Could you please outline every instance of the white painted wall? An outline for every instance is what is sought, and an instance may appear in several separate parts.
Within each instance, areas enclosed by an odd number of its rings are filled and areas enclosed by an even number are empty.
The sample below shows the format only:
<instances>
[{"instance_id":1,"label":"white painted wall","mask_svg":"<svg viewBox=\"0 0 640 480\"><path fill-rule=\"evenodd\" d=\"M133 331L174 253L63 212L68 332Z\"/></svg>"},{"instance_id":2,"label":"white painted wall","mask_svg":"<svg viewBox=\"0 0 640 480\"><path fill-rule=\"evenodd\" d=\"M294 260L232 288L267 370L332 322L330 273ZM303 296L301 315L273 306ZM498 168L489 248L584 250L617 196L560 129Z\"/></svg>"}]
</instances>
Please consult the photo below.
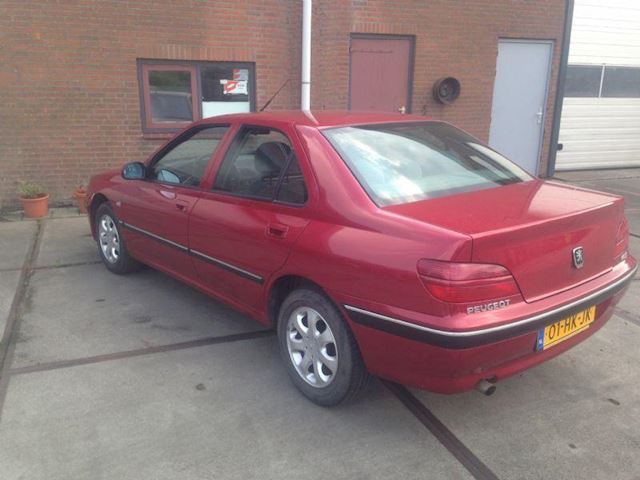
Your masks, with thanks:
<instances>
[{"instance_id":1,"label":"white painted wall","mask_svg":"<svg viewBox=\"0 0 640 480\"><path fill-rule=\"evenodd\" d=\"M564 98L559 139L564 148L557 153L556 170L640 166L640 98ZM569 64L579 64L629 66L640 66L640 0L576 0L569 57Z\"/></svg>"}]
</instances>

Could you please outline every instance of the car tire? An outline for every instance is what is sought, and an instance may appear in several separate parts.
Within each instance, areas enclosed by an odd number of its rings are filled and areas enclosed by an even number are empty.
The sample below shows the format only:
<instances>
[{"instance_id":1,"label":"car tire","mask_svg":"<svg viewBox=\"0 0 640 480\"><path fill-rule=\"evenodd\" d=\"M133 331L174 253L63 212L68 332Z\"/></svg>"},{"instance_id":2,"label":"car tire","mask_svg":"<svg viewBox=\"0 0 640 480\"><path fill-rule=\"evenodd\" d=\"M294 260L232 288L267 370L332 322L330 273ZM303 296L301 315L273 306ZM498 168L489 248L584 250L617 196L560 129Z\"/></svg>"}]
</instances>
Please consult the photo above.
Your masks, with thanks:
<instances>
[{"instance_id":1,"label":"car tire","mask_svg":"<svg viewBox=\"0 0 640 480\"><path fill-rule=\"evenodd\" d=\"M277 329L280 351L290 377L297 388L311 401L321 406L332 406L354 399L367 383L369 376L362 359L354 337L342 315L336 307L322 292L309 288L299 288L290 293L281 305L278 317Z\"/></svg>"},{"instance_id":2,"label":"car tire","mask_svg":"<svg viewBox=\"0 0 640 480\"><path fill-rule=\"evenodd\" d=\"M100 256L107 269L116 274L125 274L139 269L141 264L131 257L128 253L117 218L109 204L105 202L98 207L95 214L94 221L96 232L97 243Z\"/></svg>"}]
</instances>

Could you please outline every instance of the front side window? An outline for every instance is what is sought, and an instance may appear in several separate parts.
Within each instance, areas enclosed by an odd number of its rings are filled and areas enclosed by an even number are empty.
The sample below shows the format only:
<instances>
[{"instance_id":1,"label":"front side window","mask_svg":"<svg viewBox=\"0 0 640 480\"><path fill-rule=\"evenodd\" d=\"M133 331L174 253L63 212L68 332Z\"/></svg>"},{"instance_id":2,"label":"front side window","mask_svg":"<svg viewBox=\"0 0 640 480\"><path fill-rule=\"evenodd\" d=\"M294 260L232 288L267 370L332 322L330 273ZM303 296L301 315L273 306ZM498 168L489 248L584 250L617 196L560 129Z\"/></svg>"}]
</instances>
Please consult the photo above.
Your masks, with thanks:
<instances>
[{"instance_id":1,"label":"front side window","mask_svg":"<svg viewBox=\"0 0 640 480\"><path fill-rule=\"evenodd\" d=\"M149 132L175 131L196 120L224 114L255 111L254 75L255 69L253 63L239 62L165 62L139 60L139 64L143 130Z\"/></svg>"},{"instance_id":2,"label":"front side window","mask_svg":"<svg viewBox=\"0 0 640 480\"><path fill-rule=\"evenodd\" d=\"M216 126L199 129L165 153L149 168L148 175L149 179L161 182L186 186L198 186L202 179L207 165L217 146L228 129L228 126Z\"/></svg>"},{"instance_id":3,"label":"front side window","mask_svg":"<svg viewBox=\"0 0 640 480\"><path fill-rule=\"evenodd\" d=\"M327 129L323 133L346 163L359 182L377 205L385 206L416 201L525 181L533 178L519 167L489 148L479 143L477 139L448 124L433 121L334 128Z\"/></svg>"},{"instance_id":4,"label":"front side window","mask_svg":"<svg viewBox=\"0 0 640 480\"><path fill-rule=\"evenodd\" d=\"M306 189L299 165L289 139L282 133L276 130L265 127L243 127L223 160L213 186L214 190L247 197L268 200L274 200L290 203L305 203L307 196Z\"/></svg>"}]
</instances>

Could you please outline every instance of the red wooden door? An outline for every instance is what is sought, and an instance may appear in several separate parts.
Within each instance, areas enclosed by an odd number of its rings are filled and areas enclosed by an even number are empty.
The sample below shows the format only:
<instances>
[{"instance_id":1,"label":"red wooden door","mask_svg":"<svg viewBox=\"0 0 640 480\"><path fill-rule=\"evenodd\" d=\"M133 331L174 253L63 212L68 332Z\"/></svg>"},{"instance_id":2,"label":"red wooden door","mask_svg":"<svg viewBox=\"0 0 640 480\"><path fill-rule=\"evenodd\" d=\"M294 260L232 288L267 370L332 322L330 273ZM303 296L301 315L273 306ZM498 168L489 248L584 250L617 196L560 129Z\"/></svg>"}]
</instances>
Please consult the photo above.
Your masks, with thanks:
<instances>
[{"instance_id":1,"label":"red wooden door","mask_svg":"<svg viewBox=\"0 0 640 480\"><path fill-rule=\"evenodd\" d=\"M349 109L354 110L398 112L408 113L410 109L410 83L412 67L413 38L402 38L366 36L367 37L352 37L350 51L350 90Z\"/></svg>"}]
</instances>

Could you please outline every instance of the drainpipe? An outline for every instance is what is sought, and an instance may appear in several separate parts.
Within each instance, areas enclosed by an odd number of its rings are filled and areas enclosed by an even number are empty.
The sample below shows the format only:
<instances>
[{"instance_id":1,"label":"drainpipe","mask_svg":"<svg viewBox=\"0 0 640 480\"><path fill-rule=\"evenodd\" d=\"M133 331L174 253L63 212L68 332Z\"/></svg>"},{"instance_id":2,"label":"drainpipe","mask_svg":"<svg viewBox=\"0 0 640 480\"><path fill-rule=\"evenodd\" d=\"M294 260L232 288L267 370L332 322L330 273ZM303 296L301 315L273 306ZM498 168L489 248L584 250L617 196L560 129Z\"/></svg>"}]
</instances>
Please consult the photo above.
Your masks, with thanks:
<instances>
[{"instance_id":1,"label":"drainpipe","mask_svg":"<svg viewBox=\"0 0 640 480\"><path fill-rule=\"evenodd\" d=\"M310 91L311 81L310 77L311 71L311 30L312 8L312 0L303 0L302 25L302 50L301 73L301 110L306 111L310 110Z\"/></svg>"},{"instance_id":2,"label":"drainpipe","mask_svg":"<svg viewBox=\"0 0 640 480\"><path fill-rule=\"evenodd\" d=\"M574 6L574 0L566 0L565 7L565 20L557 82L556 91L556 95L550 140L549 154L546 175L548 177L552 177L555 173L556 158L558 149L559 134L564 95L565 84L568 61Z\"/></svg>"}]
</instances>

